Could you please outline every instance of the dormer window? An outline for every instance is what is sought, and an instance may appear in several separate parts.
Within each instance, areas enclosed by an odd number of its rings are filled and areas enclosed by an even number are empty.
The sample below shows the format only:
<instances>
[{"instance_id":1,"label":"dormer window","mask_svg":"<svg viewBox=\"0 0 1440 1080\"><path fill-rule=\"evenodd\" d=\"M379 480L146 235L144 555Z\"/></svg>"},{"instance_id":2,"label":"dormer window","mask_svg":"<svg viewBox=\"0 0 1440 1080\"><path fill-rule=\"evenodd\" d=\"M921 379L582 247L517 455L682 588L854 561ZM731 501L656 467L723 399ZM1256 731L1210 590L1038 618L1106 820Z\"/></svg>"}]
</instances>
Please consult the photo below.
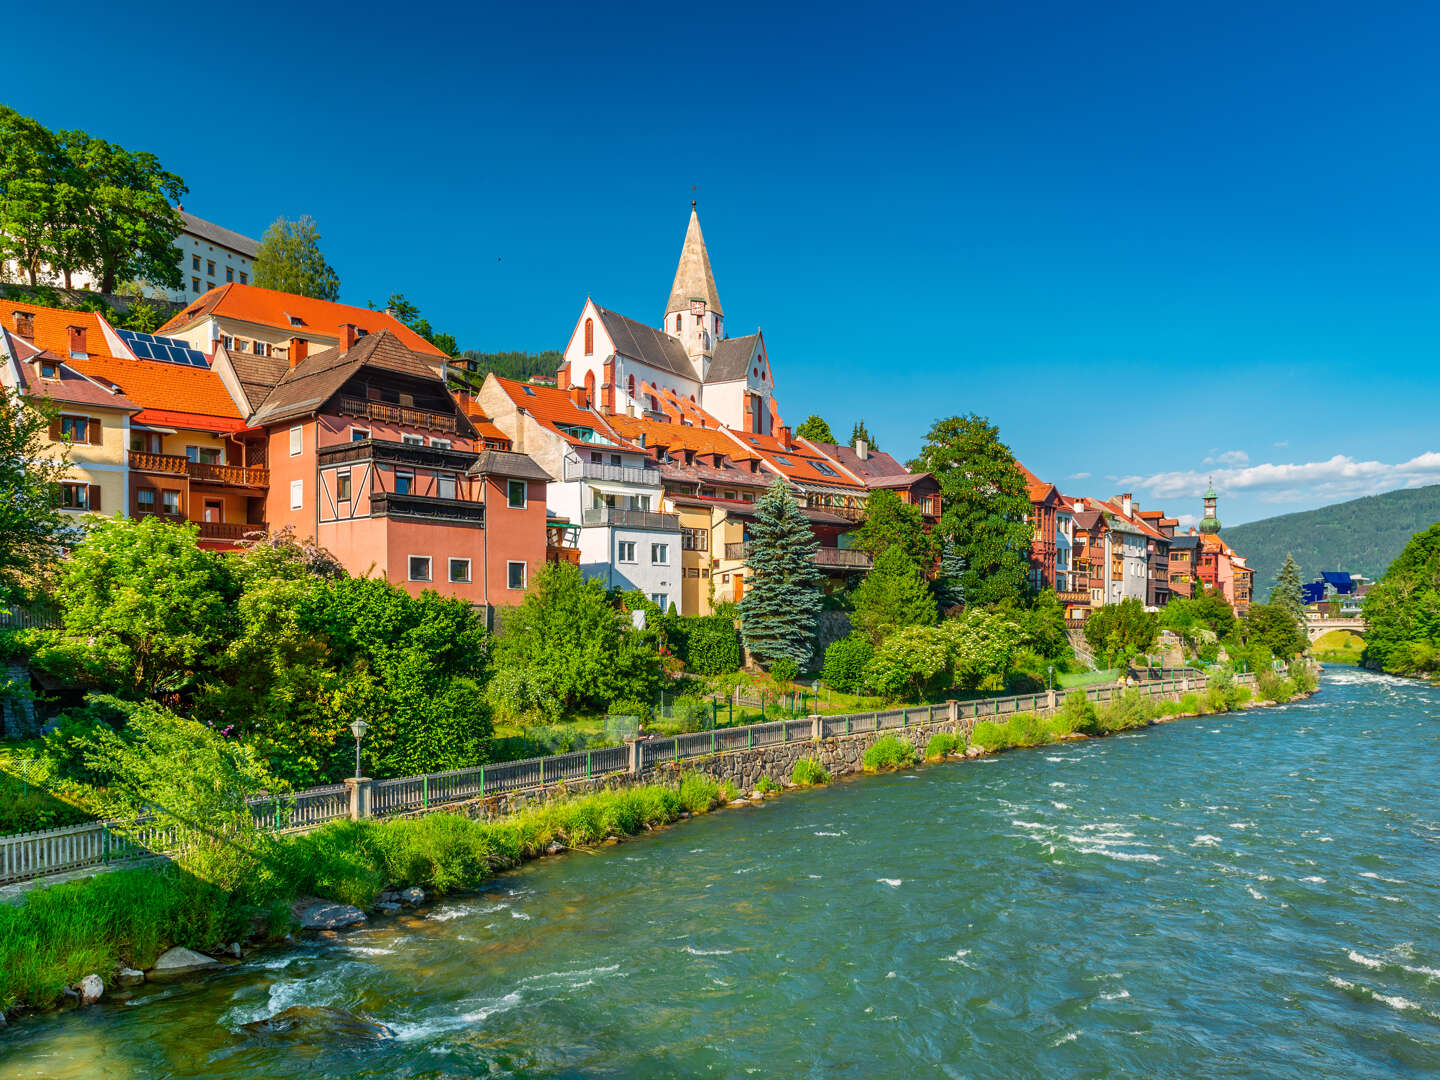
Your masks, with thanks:
<instances>
[{"instance_id":1,"label":"dormer window","mask_svg":"<svg viewBox=\"0 0 1440 1080\"><path fill-rule=\"evenodd\" d=\"M42 360L39 364L39 374L42 379L60 379L59 365L55 362Z\"/></svg>"},{"instance_id":2,"label":"dormer window","mask_svg":"<svg viewBox=\"0 0 1440 1080\"><path fill-rule=\"evenodd\" d=\"M304 321L301 317L286 313L290 325L293 327L302 327L306 325Z\"/></svg>"}]
</instances>

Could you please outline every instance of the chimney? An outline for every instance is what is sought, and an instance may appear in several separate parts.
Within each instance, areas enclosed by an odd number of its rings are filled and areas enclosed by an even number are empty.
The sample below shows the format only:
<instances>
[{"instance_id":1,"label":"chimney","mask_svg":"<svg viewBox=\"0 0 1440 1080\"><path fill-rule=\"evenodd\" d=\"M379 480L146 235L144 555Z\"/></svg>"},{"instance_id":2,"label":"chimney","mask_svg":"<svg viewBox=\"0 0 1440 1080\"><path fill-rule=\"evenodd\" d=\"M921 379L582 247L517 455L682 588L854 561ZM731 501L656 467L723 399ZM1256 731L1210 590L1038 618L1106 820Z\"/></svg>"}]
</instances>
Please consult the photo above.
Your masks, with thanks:
<instances>
[{"instance_id":1,"label":"chimney","mask_svg":"<svg viewBox=\"0 0 1440 1080\"><path fill-rule=\"evenodd\" d=\"M783 449L793 449L790 429L786 426L781 425L777 430L777 438Z\"/></svg>"},{"instance_id":2,"label":"chimney","mask_svg":"<svg viewBox=\"0 0 1440 1080\"><path fill-rule=\"evenodd\" d=\"M569 390L569 395L573 403L576 407L581 409L585 408L587 403L585 387L582 385L572 385Z\"/></svg>"},{"instance_id":3,"label":"chimney","mask_svg":"<svg viewBox=\"0 0 1440 1080\"><path fill-rule=\"evenodd\" d=\"M33 340L34 334L34 317L32 312L17 310L12 313L16 332L20 337L29 340Z\"/></svg>"},{"instance_id":4,"label":"chimney","mask_svg":"<svg viewBox=\"0 0 1440 1080\"><path fill-rule=\"evenodd\" d=\"M293 368L308 357L308 340L300 337L291 337L289 344L289 367Z\"/></svg>"},{"instance_id":5,"label":"chimney","mask_svg":"<svg viewBox=\"0 0 1440 1080\"><path fill-rule=\"evenodd\" d=\"M86 327L72 325L67 327L69 335L69 350L72 357L78 356L83 357L89 355L86 346Z\"/></svg>"},{"instance_id":6,"label":"chimney","mask_svg":"<svg viewBox=\"0 0 1440 1080\"><path fill-rule=\"evenodd\" d=\"M352 323L343 323L338 327L339 335L338 347L341 354L346 353L355 346L358 339L357 326Z\"/></svg>"},{"instance_id":7,"label":"chimney","mask_svg":"<svg viewBox=\"0 0 1440 1080\"><path fill-rule=\"evenodd\" d=\"M862 438L856 438L854 447L857 458L861 461L867 460L869 452L868 442Z\"/></svg>"},{"instance_id":8,"label":"chimney","mask_svg":"<svg viewBox=\"0 0 1440 1080\"><path fill-rule=\"evenodd\" d=\"M1134 507L1131 493L1124 493L1121 498L1121 503L1124 516L1128 518L1133 516L1132 512Z\"/></svg>"}]
</instances>

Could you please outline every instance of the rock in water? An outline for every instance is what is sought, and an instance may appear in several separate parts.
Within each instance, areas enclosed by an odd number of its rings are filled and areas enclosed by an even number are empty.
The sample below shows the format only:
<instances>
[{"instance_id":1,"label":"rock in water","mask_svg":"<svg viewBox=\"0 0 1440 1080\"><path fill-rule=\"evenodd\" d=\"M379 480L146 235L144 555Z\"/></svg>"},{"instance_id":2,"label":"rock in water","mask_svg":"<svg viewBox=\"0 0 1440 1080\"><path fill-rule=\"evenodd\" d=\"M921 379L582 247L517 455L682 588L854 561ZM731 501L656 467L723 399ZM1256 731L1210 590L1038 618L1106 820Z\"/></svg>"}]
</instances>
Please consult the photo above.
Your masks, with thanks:
<instances>
[{"instance_id":1,"label":"rock in water","mask_svg":"<svg viewBox=\"0 0 1440 1080\"><path fill-rule=\"evenodd\" d=\"M424 891L418 887L411 887L404 889L400 894L400 900L407 905L412 906L416 906L423 903L425 899Z\"/></svg>"},{"instance_id":2,"label":"rock in water","mask_svg":"<svg viewBox=\"0 0 1440 1080\"><path fill-rule=\"evenodd\" d=\"M104 990L104 984L99 975L93 973L84 977L77 986L82 1005L89 1005L95 1003L102 997Z\"/></svg>"},{"instance_id":3,"label":"rock in water","mask_svg":"<svg viewBox=\"0 0 1440 1080\"><path fill-rule=\"evenodd\" d=\"M380 900L374 904L374 909L378 912L385 914L393 914L398 913L401 909L401 904L391 901Z\"/></svg>"},{"instance_id":4,"label":"rock in water","mask_svg":"<svg viewBox=\"0 0 1440 1080\"><path fill-rule=\"evenodd\" d=\"M118 986L127 987L142 984L145 980L144 972L139 970L127 967L120 967L117 977Z\"/></svg>"},{"instance_id":5,"label":"rock in water","mask_svg":"<svg viewBox=\"0 0 1440 1080\"><path fill-rule=\"evenodd\" d=\"M393 1038L395 1033L385 1025L371 1021L340 1008L316 1006L292 1006L271 1017L242 1025L242 1029L251 1035L270 1041L289 1041L309 1043L317 1039L363 1041Z\"/></svg>"},{"instance_id":6,"label":"rock in water","mask_svg":"<svg viewBox=\"0 0 1440 1080\"><path fill-rule=\"evenodd\" d=\"M365 923L367 918L364 912L354 906L328 902L313 905L303 911L300 917L300 923L303 929L312 930L334 930Z\"/></svg>"},{"instance_id":7,"label":"rock in water","mask_svg":"<svg viewBox=\"0 0 1440 1080\"><path fill-rule=\"evenodd\" d=\"M220 962L210 957L177 945L160 956L149 973L149 978L160 978L181 976L218 967Z\"/></svg>"}]
</instances>

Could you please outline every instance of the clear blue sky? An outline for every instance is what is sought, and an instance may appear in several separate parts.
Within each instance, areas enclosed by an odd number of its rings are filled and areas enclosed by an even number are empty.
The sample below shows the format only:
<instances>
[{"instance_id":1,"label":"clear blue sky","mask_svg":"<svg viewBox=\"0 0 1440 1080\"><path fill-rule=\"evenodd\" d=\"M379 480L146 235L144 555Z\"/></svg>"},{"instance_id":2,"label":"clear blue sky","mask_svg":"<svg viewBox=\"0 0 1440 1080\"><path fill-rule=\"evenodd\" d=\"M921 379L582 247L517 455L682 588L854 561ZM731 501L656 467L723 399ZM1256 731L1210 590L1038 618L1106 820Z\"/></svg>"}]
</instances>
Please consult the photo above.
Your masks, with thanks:
<instances>
[{"instance_id":1,"label":"clear blue sky","mask_svg":"<svg viewBox=\"0 0 1440 1080\"><path fill-rule=\"evenodd\" d=\"M188 182L187 210L256 237L275 216L314 215L348 301L363 304L401 290L464 346L489 350L563 348L585 297L658 324L695 187L730 334L764 328L787 420L822 413L843 438L862 415L885 448L909 457L935 417L972 411L991 417L1026 465L1071 493L1106 496L1130 488L1144 506L1198 515L1198 494L1213 471L1228 524L1440 478L1440 157L1437 5L1298 3L1179 5L1150 3L783 7L720 5L252 5L248 8L29 5L8 12L2 101L55 127L75 127L157 155Z\"/></svg>"}]
</instances>

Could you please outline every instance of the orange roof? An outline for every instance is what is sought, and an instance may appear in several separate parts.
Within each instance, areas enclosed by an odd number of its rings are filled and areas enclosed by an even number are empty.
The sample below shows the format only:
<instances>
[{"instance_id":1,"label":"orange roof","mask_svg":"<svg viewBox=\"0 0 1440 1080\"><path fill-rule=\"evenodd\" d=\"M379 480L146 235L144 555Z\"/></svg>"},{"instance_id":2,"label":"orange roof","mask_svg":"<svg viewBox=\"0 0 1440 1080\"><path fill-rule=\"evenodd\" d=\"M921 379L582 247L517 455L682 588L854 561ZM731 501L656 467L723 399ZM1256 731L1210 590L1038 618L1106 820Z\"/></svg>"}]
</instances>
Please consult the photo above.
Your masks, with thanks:
<instances>
[{"instance_id":1,"label":"orange roof","mask_svg":"<svg viewBox=\"0 0 1440 1080\"><path fill-rule=\"evenodd\" d=\"M14 312L24 312L33 316L34 335L31 341L37 348L48 351L64 360L70 360L70 345L69 326L84 327L86 349L93 356L113 356L112 345L106 336L106 330L114 331L99 313L46 307L17 301L0 301L0 311L3 315L4 326L19 338Z\"/></svg>"},{"instance_id":2,"label":"orange roof","mask_svg":"<svg viewBox=\"0 0 1440 1080\"><path fill-rule=\"evenodd\" d=\"M1121 505L1112 500L1089 500L1096 503L1114 516L1133 525L1143 534L1156 539L1169 540L1165 535L1148 522L1141 519L1137 513L1128 516L1123 513L1123 509Z\"/></svg>"},{"instance_id":3,"label":"orange roof","mask_svg":"<svg viewBox=\"0 0 1440 1080\"><path fill-rule=\"evenodd\" d=\"M630 445L607 424L604 418L592 410L577 406L566 390L504 378L491 373L487 378L494 378L500 387L515 404L567 442L578 446L593 447L597 445L574 437L561 430L560 425L584 427L606 436L615 436L620 448L631 450L641 449Z\"/></svg>"},{"instance_id":4,"label":"orange roof","mask_svg":"<svg viewBox=\"0 0 1440 1080\"><path fill-rule=\"evenodd\" d=\"M92 356L88 359L69 361L77 370L95 379L120 386L126 395L144 410L162 411L172 415L195 414L209 418L244 419L216 373L210 369L155 361Z\"/></svg>"},{"instance_id":5,"label":"orange roof","mask_svg":"<svg viewBox=\"0 0 1440 1080\"><path fill-rule=\"evenodd\" d=\"M788 448L773 436L738 432L725 428L726 432L732 440L756 450L769 466L789 479L801 483L866 490L865 486L848 477L838 465L798 441ZM816 468L817 461L823 468Z\"/></svg>"},{"instance_id":6,"label":"orange roof","mask_svg":"<svg viewBox=\"0 0 1440 1080\"><path fill-rule=\"evenodd\" d=\"M1025 479L1028 497L1032 503L1042 502L1046 499L1048 491L1056 486L1055 485L1042 481L1018 460L1015 463ZM1057 497L1059 497L1059 490L1055 488Z\"/></svg>"},{"instance_id":7,"label":"orange roof","mask_svg":"<svg viewBox=\"0 0 1440 1080\"><path fill-rule=\"evenodd\" d=\"M689 449L699 454L719 454L737 461L759 459L760 455L755 450L739 445L730 437L716 428L702 427L620 415L608 418L612 427L625 438L636 441L644 435L646 447L662 446L672 450Z\"/></svg>"},{"instance_id":8,"label":"orange roof","mask_svg":"<svg viewBox=\"0 0 1440 1080\"><path fill-rule=\"evenodd\" d=\"M316 335L338 341L342 324L349 323L370 333L388 329L411 350L439 356L444 353L398 320L384 312L247 285L228 283L206 292L156 332L164 335L188 326L209 314L275 328L302 336Z\"/></svg>"}]
</instances>

